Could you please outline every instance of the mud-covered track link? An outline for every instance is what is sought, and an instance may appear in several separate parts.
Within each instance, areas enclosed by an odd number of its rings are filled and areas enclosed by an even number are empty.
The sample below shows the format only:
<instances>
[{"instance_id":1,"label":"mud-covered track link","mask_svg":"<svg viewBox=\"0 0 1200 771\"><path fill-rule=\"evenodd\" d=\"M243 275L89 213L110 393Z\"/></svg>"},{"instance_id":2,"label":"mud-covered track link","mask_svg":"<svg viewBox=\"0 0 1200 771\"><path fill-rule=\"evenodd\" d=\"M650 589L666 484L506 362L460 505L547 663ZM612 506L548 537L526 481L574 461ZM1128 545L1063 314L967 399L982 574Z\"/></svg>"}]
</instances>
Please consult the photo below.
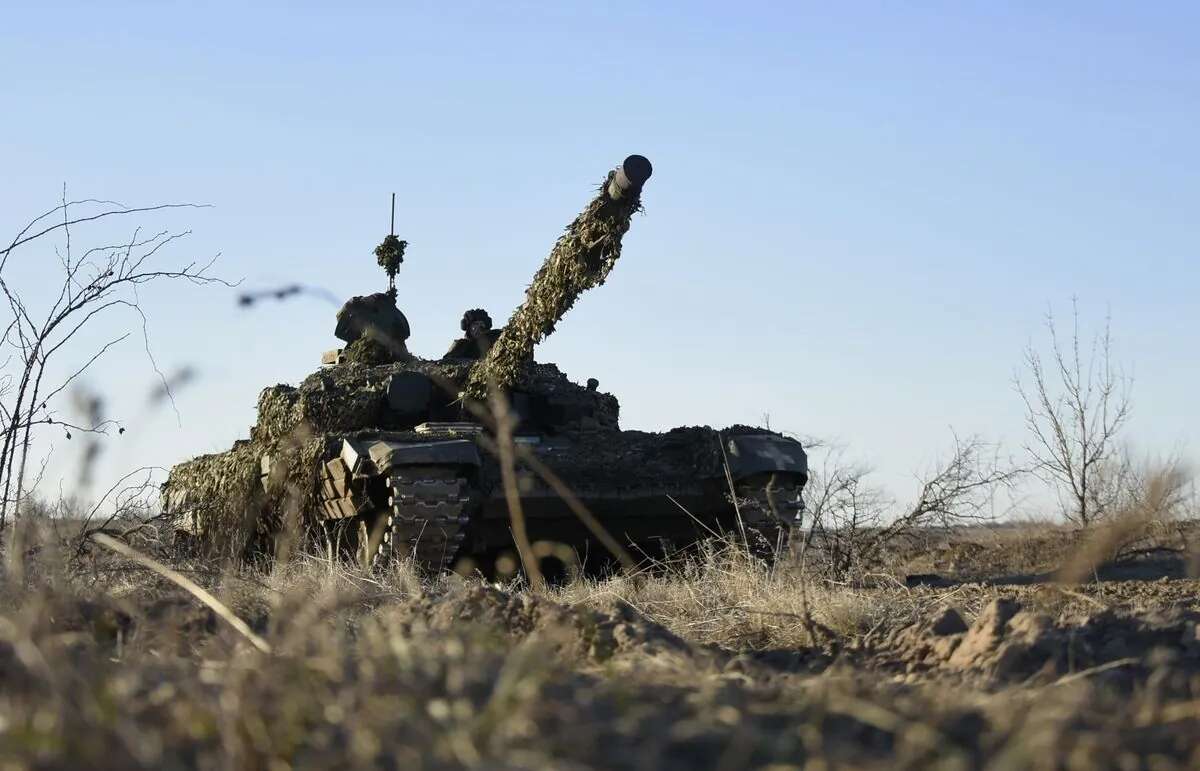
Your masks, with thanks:
<instances>
[{"instance_id":1,"label":"mud-covered track link","mask_svg":"<svg viewBox=\"0 0 1200 771\"><path fill-rule=\"evenodd\" d=\"M384 569L394 562L411 556L419 569L436 572L449 568L460 550L467 533L473 496L470 481L457 470L428 467L394 469L386 478L388 495L387 506L370 526L380 532L378 547L371 556L370 565L377 570Z\"/></svg>"},{"instance_id":2,"label":"mud-covered track link","mask_svg":"<svg viewBox=\"0 0 1200 771\"><path fill-rule=\"evenodd\" d=\"M361 479L345 487L343 497L328 485L321 503L326 514L348 510L356 513L342 519L326 519L323 525L330 548L355 562L362 569L379 572L410 557L421 571L436 573L451 567L466 537L472 513L481 499L466 470L456 467L423 465L419 466L395 466L371 488Z\"/></svg>"}]
</instances>

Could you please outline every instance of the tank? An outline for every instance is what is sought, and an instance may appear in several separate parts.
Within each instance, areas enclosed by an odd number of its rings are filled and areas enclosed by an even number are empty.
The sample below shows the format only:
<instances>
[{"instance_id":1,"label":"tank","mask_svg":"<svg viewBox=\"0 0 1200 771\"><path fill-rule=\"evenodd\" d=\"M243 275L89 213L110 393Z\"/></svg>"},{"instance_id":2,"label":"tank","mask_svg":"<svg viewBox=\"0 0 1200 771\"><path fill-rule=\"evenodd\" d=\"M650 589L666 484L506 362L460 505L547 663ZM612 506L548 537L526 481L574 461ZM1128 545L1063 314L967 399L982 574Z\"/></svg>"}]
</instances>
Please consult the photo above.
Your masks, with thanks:
<instances>
[{"instance_id":1,"label":"tank","mask_svg":"<svg viewBox=\"0 0 1200 771\"><path fill-rule=\"evenodd\" d=\"M445 355L431 360L408 352L409 321L397 307L393 262L387 291L353 298L338 312L335 335L347 345L323 355L321 367L297 386L275 385L259 394L256 425L229 451L192 459L170 469L162 501L182 534L203 548L243 555L277 552L302 538L374 570L409 557L425 571L512 573L519 553L591 570L683 548L713 536L730 535L764 557L779 553L802 516L808 459L799 441L764 428L691 426L656 432L621 429L618 400L593 377L579 385L552 364L534 360L534 346L551 333L582 293L603 283L616 262L652 166L636 154L608 173L593 200L562 234L505 326L496 330L485 308L467 309Z\"/></svg>"}]
</instances>

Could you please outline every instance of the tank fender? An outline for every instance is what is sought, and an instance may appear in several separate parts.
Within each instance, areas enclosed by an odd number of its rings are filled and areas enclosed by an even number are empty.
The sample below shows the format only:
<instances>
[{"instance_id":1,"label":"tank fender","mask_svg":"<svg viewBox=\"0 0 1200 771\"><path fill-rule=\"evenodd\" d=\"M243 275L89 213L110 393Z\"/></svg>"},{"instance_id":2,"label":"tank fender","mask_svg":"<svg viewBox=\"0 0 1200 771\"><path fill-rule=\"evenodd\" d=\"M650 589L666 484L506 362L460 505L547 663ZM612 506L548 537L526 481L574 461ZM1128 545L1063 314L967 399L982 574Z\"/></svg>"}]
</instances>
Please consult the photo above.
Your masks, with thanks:
<instances>
[{"instance_id":1,"label":"tank fender","mask_svg":"<svg viewBox=\"0 0 1200 771\"><path fill-rule=\"evenodd\" d=\"M454 440L414 443L405 443L381 440L373 443L367 448L367 454L378 472L385 473L395 466L412 465L439 465L482 466L482 461L478 446L471 440Z\"/></svg>"},{"instance_id":2,"label":"tank fender","mask_svg":"<svg viewBox=\"0 0 1200 771\"><path fill-rule=\"evenodd\" d=\"M802 484L807 482L808 474L807 456L799 441L776 434L761 433L737 435L724 437L724 447L731 474L735 481L758 473L769 472L784 472L801 476Z\"/></svg>"}]
</instances>

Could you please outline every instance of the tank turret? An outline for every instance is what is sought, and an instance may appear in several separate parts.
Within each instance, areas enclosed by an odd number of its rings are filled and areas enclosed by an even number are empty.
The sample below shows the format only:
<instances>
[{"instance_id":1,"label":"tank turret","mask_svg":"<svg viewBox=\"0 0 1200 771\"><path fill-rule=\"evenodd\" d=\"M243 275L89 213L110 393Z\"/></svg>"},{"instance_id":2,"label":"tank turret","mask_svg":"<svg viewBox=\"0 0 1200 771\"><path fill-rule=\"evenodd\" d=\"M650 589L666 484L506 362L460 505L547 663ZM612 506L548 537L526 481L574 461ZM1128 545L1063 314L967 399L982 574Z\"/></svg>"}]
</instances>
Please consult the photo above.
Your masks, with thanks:
<instances>
[{"instance_id":1,"label":"tank turret","mask_svg":"<svg viewBox=\"0 0 1200 771\"><path fill-rule=\"evenodd\" d=\"M406 361L412 359L405 343L411 333L407 319L395 304L395 296L391 291L355 297L345 303L336 316L335 336L349 344L347 350L352 355L357 354L360 360L391 361Z\"/></svg>"}]
</instances>

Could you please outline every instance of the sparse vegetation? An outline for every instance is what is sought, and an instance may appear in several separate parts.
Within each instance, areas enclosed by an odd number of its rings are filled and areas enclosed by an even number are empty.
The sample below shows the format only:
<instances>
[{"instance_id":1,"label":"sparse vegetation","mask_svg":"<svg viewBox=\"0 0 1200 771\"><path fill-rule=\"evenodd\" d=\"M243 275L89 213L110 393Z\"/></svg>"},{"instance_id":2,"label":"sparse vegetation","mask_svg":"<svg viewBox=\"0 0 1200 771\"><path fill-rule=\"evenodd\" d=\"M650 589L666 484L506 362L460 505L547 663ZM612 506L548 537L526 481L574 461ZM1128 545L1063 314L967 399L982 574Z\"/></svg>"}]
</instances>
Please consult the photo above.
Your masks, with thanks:
<instances>
[{"instance_id":1,"label":"sparse vegetation","mask_svg":"<svg viewBox=\"0 0 1200 771\"><path fill-rule=\"evenodd\" d=\"M299 557L268 574L232 569L221 571L176 560L176 568L211 591L270 645L265 653L171 583L131 561L93 546L74 559L69 532L42 527L32 542L23 581L5 583L0 646L0 757L12 767L685 768L773 767L942 768L1090 768L1191 767L1200 759L1200 649L1195 582L1004 586L971 583L940 589L885 583L862 589L812 583L791 568L767 569L732 547L714 547L664 572L571 583L544 595L452 577L424 584L405 567L373 578L313 557ZM813 638L804 619L809 612L822 631Z\"/></svg>"},{"instance_id":2,"label":"sparse vegetation","mask_svg":"<svg viewBox=\"0 0 1200 771\"><path fill-rule=\"evenodd\" d=\"M930 528L951 528L993 520L996 515L992 504L999 489L1013 484L1020 472L1001 459L996 449L975 436L964 440L956 436L949 454L918 482L918 490L909 503L899 505L886 491L871 483L869 466L848 461L845 447L817 445L820 460L813 465L807 490L809 530L795 546L807 570L823 573L836 581L860 580L869 572L886 568L889 553L902 543L910 544L925 540Z\"/></svg>"}]
</instances>

